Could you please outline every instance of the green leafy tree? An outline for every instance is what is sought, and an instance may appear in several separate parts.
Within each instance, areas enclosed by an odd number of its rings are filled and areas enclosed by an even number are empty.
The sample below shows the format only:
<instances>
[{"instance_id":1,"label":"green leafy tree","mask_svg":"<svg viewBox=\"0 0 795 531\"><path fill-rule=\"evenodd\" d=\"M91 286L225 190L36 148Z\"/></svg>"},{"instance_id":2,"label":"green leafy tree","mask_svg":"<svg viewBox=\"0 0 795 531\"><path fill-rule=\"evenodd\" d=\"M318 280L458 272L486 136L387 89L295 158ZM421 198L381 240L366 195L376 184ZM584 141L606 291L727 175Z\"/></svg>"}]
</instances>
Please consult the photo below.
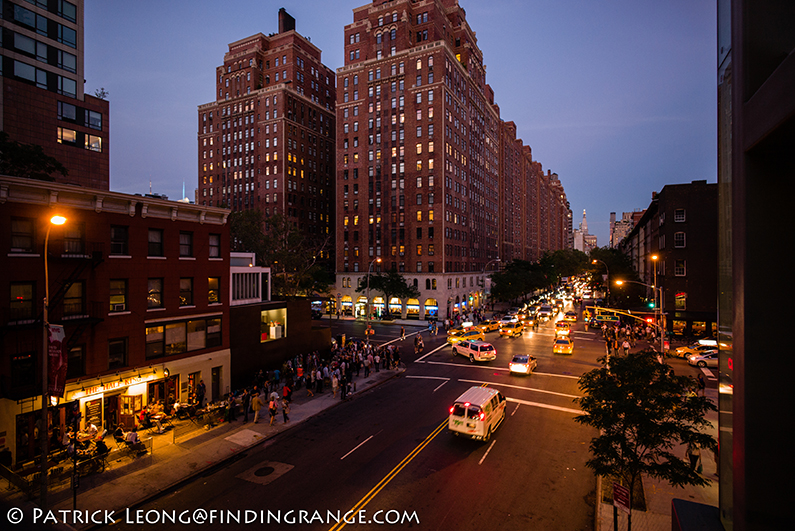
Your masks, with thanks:
<instances>
[{"instance_id":1,"label":"green leafy tree","mask_svg":"<svg viewBox=\"0 0 795 531\"><path fill-rule=\"evenodd\" d=\"M53 174L61 173L65 178L68 174L68 170L56 159L45 154L41 146L33 144L25 144L11 140L6 131L0 131L0 174L47 181L55 181Z\"/></svg>"},{"instance_id":2,"label":"green leafy tree","mask_svg":"<svg viewBox=\"0 0 795 531\"><path fill-rule=\"evenodd\" d=\"M630 308L640 305L647 289L637 284L626 284L620 287L615 284L615 280L622 280L641 281L629 258L617 249L603 247L592 249L589 256L589 262L586 267L590 270L591 278L590 287L596 290L607 292L609 287L610 302L621 307ZM609 278L605 282L604 275L608 273L605 268L605 263L609 271ZM593 260L598 260L594 265Z\"/></svg>"},{"instance_id":3,"label":"green leafy tree","mask_svg":"<svg viewBox=\"0 0 795 531\"><path fill-rule=\"evenodd\" d=\"M256 253L257 261L258 265L264 265L266 250L266 240L264 231L265 223L265 219L261 210L257 209L234 211L229 215L231 239L231 247L233 252L252 252Z\"/></svg>"},{"instance_id":4,"label":"green leafy tree","mask_svg":"<svg viewBox=\"0 0 795 531\"><path fill-rule=\"evenodd\" d=\"M403 276L394 269L385 273L379 272L369 275L369 287L371 292L374 291L383 294L386 305L388 316L389 314L388 306L389 300L393 297L397 297L403 300L410 298L416 298L420 296L420 291L413 284L409 284ZM362 293L367 291L367 276L360 279L356 292Z\"/></svg>"},{"instance_id":5,"label":"green leafy tree","mask_svg":"<svg viewBox=\"0 0 795 531\"><path fill-rule=\"evenodd\" d=\"M606 357L600 358L602 367L589 371L580 378L579 385L585 396L576 400L585 413L574 418L576 422L596 428L601 433L590 442L591 458L585 464L599 476L619 478L629 490L631 508L633 488L643 475L666 481L673 486L695 485L702 486L709 483L686 463L679 454L679 445L695 445L703 449L716 449L717 443L714 437L702 432L711 424L704 418L707 412L717 410L712 401L691 392L696 386L693 378L688 376L676 376L669 366L658 362L655 351L648 349L643 351L610 358L608 367ZM631 512L628 525L631 530Z\"/></svg>"},{"instance_id":6,"label":"green leafy tree","mask_svg":"<svg viewBox=\"0 0 795 531\"><path fill-rule=\"evenodd\" d=\"M265 260L275 268L273 285L276 292L283 297L310 296L316 293L328 293L331 283L327 273L322 270L325 266L319 258L324 252L330 241L330 235L323 239L313 238L303 231L299 230L294 224L282 215L278 214L265 219L266 230L265 239Z\"/></svg>"}]
</instances>

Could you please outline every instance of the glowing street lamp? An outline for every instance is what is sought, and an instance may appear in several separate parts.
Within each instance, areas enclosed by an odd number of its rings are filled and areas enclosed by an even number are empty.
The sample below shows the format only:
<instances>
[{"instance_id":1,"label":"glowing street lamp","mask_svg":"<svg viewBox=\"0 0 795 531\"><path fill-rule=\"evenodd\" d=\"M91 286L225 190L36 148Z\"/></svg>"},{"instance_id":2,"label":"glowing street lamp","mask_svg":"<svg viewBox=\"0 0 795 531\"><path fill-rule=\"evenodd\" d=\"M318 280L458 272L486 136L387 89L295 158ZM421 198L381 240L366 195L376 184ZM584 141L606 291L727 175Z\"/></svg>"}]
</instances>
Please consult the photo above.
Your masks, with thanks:
<instances>
[{"instance_id":1,"label":"glowing street lamp","mask_svg":"<svg viewBox=\"0 0 795 531\"><path fill-rule=\"evenodd\" d=\"M49 221L47 228L44 245L45 297L43 303L43 329L42 368L42 425L40 429L41 445L41 465L40 478L41 482L40 497L40 507L43 511L47 511L48 469L48 442L49 430L48 407L49 398L48 387L49 374L48 357L48 332L49 324L48 320L49 300L48 250L49 233L53 225L62 225L66 222L66 218L56 214Z\"/></svg>"}]
</instances>

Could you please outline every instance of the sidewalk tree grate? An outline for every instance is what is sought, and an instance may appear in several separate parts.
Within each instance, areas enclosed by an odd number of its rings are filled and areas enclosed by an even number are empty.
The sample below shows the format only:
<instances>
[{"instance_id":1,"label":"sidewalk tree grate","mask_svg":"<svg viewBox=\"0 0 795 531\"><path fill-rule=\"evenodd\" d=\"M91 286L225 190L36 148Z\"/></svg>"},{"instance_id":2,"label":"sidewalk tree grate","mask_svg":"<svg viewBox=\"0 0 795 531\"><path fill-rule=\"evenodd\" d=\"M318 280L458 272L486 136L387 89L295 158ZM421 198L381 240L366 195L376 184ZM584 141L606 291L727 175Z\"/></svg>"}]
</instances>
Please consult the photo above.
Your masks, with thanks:
<instances>
[{"instance_id":1,"label":"sidewalk tree grate","mask_svg":"<svg viewBox=\"0 0 795 531\"><path fill-rule=\"evenodd\" d=\"M266 466L268 467L264 467L257 469L254 473L254 475L260 477L267 476L271 474L276 470L272 467Z\"/></svg>"}]
</instances>

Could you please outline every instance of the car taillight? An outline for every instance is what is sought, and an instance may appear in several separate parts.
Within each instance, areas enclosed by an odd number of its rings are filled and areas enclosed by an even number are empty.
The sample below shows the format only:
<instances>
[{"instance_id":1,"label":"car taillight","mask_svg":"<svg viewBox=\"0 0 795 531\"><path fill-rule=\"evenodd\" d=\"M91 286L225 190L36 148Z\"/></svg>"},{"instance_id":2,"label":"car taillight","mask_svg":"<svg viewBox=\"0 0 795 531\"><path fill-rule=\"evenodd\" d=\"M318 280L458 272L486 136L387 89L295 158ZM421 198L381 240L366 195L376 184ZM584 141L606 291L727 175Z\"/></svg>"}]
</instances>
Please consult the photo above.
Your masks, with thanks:
<instances>
[{"instance_id":1,"label":"car taillight","mask_svg":"<svg viewBox=\"0 0 795 531\"><path fill-rule=\"evenodd\" d=\"M450 414L453 414L454 410L454 406L451 406L449 409Z\"/></svg>"},{"instance_id":2,"label":"car taillight","mask_svg":"<svg viewBox=\"0 0 795 531\"><path fill-rule=\"evenodd\" d=\"M479 415L480 421L484 421L485 419L485 414L482 410Z\"/></svg>"}]
</instances>

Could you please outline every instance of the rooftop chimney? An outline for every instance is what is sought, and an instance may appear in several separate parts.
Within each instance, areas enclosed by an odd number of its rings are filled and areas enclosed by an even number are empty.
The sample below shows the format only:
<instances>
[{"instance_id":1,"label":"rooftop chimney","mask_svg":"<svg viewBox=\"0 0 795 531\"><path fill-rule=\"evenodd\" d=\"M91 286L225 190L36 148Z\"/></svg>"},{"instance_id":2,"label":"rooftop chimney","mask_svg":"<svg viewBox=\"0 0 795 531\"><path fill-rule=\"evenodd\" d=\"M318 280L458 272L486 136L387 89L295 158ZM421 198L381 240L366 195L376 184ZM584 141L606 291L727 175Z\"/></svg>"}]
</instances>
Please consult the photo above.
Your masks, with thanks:
<instances>
[{"instance_id":1,"label":"rooftop chimney","mask_svg":"<svg viewBox=\"0 0 795 531\"><path fill-rule=\"evenodd\" d=\"M282 33L295 30L295 19L287 13L284 8L280 8L278 13L279 19L279 33Z\"/></svg>"}]
</instances>

